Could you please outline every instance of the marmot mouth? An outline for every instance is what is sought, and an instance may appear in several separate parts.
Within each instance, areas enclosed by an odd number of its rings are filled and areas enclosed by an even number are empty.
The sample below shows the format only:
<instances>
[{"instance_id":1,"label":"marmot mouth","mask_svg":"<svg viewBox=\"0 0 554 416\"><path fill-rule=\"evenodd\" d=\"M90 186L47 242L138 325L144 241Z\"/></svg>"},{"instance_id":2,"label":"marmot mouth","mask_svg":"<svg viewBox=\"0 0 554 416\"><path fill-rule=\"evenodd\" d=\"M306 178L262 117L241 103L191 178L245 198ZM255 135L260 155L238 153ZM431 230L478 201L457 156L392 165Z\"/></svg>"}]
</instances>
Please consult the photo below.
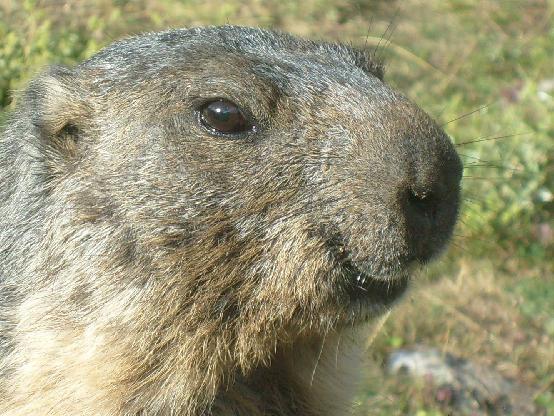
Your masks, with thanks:
<instances>
[{"instance_id":1,"label":"marmot mouth","mask_svg":"<svg viewBox=\"0 0 554 416\"><path fill-rule=\"evenodd\" d=\"M418 263L416 259L410 258L399 259L394 267L382 267L378 270L371 272L357 264L352 258L352 253L346 246L343 239L336 234L327 240L329 251L335 261L340 274L340 283L341 291L347 304L345 305L352 315L350 319L357 320L369 316L378 315L390 309L402 296L409 286L411 275Z\"/></svg>"},{"instance_id":2,"label":"marmot mouth","mask_svg":"<svg viewBox=\"0 0 554 416\"><path fill-rule=\"evenodd\" d=\"M354 265L351 261L347 260L342 265L346 282L346 290L351 302L367 304L371 309L380 309L389 307L402 297L409 285L410 275L408 271L398 272L391 276L381 277L372 276L362 271Z\"/></svg>"}]
</instances>

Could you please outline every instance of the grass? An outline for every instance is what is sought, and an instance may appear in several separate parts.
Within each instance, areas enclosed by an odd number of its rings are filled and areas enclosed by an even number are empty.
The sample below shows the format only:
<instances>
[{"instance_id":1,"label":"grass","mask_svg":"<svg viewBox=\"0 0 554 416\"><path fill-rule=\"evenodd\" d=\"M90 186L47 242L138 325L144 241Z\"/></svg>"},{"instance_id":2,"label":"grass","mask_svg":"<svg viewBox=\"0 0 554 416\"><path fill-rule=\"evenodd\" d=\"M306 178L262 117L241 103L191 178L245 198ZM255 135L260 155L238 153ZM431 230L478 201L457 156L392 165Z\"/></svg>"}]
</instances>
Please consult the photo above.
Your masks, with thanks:
<instances>
[{"instance_id":1,"label":"grass","mask_svg":"<svg viewBox=\"0 0 554 416\"><path fill-rule=\"evenodd\" d=\"M388 322L375 340L371 351L373 362L383 364L391 351L400 346L428 345L496 369L506 377L532 387L537 402L554 409L551 395L554 370L554 358L552 299L554 294L552 283L545 275L546 270L539 268L522 270L521 265L513 264L514 270L499 270L493 261L483 259L477 260L464 258L455 263L456 270L447 277L433 282L419 281L409 297L389 318ZM434 401L428 386L387 379L381 365L374 365L367 382L370 391L377 393L362 397L361 414L373 414L371 410L378 408L378 414L415 414L421 410L438 414L451 414Z\"/></svg>"},{"instance_id":2,"label":"grass","mask_svg":"<svg viewBox=\"0 0 554 416\"><path fill-rule=\"evenodd\" d=\"M345 41L376 50L387 60L387 80L414 100L442 123L456 144L465 162L464 207L454 244L441 262L431 268L419 280L409 299L394 311L374 341L371 352L374 364L360 400L359 414L380 414L448 415L452 410L438 406L424 386L387 379L381 365L394 347L428 344L493 367L503 374L527 384L535 391L535 403L554 415L554 275L553 271L554 151L554 2L550 0L475 1L469 0L428 1L308 0L301 2L289 0L216 1L212 0L66 1L0 0L0 123L17 90L48 63L74 64L121 36L162 28L228 23L272 27L311 37Z\"/></svg>"}]
</instances>

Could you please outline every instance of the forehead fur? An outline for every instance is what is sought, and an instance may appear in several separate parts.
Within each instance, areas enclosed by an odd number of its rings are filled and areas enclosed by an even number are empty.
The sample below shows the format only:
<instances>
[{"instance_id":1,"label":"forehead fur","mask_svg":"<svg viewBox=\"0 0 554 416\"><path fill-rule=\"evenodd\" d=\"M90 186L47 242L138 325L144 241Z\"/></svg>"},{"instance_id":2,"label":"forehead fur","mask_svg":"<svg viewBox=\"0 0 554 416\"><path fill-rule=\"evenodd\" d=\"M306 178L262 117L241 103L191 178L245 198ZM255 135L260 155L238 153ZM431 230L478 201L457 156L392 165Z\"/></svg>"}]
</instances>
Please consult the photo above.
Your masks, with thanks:
<instances>
[{"instance_id":1,"label":"forehead fur","mask_svg":"<svg viewBox=\"0 0 554 416\"><path fill-rule=\"evenodd\" d=\"M88 61L82 64L81 68L101 68L110 72L126 71L129 67L139 67L145 76L151 70L157 70L165 66L171 66L191 58L190 52L194 51L194 57L203 57L198 53L204 51L207 56L218 53L227 54L238 54L260 60L286 60L292 56L308 58L321 64L326 65L358 68L381 79L383 78L383 63L375 57L371 51L356 48L343 44L306 40L276 31L236 26L214 27L170 30L122 40L106 48Z\"/></svg>"}]
</instances>

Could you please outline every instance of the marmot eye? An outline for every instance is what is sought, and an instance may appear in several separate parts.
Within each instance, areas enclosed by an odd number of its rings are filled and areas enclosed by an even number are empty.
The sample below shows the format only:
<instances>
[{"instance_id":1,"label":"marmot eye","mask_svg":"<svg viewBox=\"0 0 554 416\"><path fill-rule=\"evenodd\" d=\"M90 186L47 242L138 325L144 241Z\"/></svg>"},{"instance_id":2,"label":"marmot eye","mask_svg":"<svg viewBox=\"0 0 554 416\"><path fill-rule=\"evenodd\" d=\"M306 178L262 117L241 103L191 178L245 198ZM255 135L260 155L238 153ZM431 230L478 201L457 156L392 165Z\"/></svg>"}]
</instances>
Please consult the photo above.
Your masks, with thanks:
<instances>
[{"instance_id":1,"label":"marmot eye","mask_svg":"<svg viewBox=\"0 0 554 416\"><path fill-rule=\"evenodd\" d=\"M222 99L218 99L218 100L207 103L199 109L199 117L202 124L207 128L212 131L223 134L234 134L246 132L252 130L253 126L248 122L237 105L232 102Z\"/></svg>"}]
</instances>

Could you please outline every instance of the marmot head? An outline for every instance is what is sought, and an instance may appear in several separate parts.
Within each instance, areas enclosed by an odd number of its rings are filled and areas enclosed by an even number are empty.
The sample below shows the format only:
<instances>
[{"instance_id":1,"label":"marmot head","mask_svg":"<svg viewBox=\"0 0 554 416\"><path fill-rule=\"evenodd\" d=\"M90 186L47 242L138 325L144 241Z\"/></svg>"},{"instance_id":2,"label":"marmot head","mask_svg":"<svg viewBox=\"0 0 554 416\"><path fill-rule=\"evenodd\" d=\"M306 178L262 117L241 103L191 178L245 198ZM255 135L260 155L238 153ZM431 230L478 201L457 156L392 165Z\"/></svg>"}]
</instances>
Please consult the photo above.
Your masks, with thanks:
<instances>
[{"instance_id":1,"label":"marmot head","mask_svg":"<svg viewBox=\"0 0 554 416\"><path fill-rule=\"evenodd\" d=\"M364 321L386 310L405 291L413 269L437 255L450 238L457 216L462 165L446 133L419 108L384 82L382 66L367 52L342 45L308 41L269 31L228 26L217 28L175 30L123 40L107 48L73 70L54 68L33 82L24 97L44 148L44 189L59 202L50 227L72 231L84 270L92 263L106 275L94 275L115 294L121 288L137 287L146 309L158 312L151 325L169 325L186 331L232 331L234 343L249 343L249 339L268 334L273 342ZM80 295L79 302L102 302Z\"/></svg>"}]
</instances>

